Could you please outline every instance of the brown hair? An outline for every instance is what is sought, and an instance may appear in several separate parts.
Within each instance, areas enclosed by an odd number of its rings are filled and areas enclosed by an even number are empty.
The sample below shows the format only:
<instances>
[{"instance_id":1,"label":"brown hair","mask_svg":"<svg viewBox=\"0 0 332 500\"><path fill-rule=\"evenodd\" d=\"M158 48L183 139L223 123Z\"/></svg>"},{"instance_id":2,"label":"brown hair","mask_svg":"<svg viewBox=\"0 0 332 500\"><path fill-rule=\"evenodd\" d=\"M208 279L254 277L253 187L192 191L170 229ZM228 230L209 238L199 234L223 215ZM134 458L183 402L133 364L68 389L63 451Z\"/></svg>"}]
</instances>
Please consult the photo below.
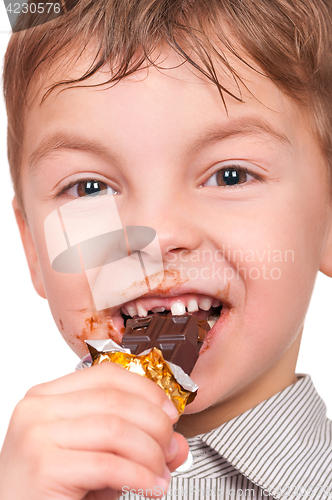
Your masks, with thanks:
<instances>
[{"instance_id":1,"label":"brown hair","mask_svg":"<svg viewBox=\"0 0 332 500\"><path fill-rule=\"evenodd\" d=\"M22 31L12 34L5 57L4 72L4 89L8 118L8 156L14 187L19 202L22 206L22 195L20 181L21 148L24 130L24 113L29 82L38 74L45 76L53 62L58 61L60 67L68 61L68 52L78 58L93 39L97 42L94 60L88 71L77 80L57 82L49 91L58 85L74 83L83 85L99 68L108 63L112 64L113 74L108 83L116 82L135 71L145 63L153 65L157 64L152 55L160 43L166 43L218 87L222 99L227 90L218 82L216 60L232 73L236 81L242 80L229 65L224 49L228 49L239 58L248 58L245 62L254 61L271 80L288 96L305 106L312 115L314 129L328 162L332 165L332 8L328 0L81 0L72 2L71 10L50 21Z\"/></svg>"}]
</instances>

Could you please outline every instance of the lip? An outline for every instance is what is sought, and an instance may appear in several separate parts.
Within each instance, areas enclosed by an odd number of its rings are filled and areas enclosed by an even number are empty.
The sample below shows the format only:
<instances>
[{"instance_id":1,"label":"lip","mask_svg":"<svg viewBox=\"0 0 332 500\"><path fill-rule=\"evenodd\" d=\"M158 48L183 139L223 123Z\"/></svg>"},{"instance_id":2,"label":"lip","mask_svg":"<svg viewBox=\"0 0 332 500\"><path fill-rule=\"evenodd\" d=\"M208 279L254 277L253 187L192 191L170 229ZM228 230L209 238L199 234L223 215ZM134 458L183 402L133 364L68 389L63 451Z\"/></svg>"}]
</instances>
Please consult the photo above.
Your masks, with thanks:
<instances>
[{"instance_id":1,"label":"lip","mask_svg":"<svg viewBox=\"0 0 332 500\"><path fill-rule=\"evenodd\" d=\"M136 300L146 298L155 299L158 303L158 299L162 298L164 303L168 305L172 302L174 302L174 298L180 298L191 294L207 296L220 301L222 305L222 308L220 316L215 324L207 334L203 343L200 353L203 353L208 347L210 341L225 320L230 310L237 306L236 305L233 300L229 298L230 292L230 283L225 286L223 290L219 289L212 290L211 287L206 286L194 287L189 282L187 283L168 285L167 284L159 285L153 290L137 298ZM120 308L132 301L127 301L108 310L110 318L116 331L117 331L122 338L125 330L123 319Z\"/></svg>"},{"instance_id":2,"label":"lip","mask_svg":"<svg viewBox=\"0 0 332 500\"><path fill-rule=\"evenodd\" d=\"M223 325L227 320L232 309L232 308L223 305L220 316L214 326L207 332L201 348L199 352L199 358L210 346L210 344L216 334L219 335L223 327Z\"/></svg>"},{"instance_id":3,"label":"lip","mask_svg":"<svg viewBox=\"0 0 332 500\"><path fill-rule=\"evenodd\" d=\"M136 298L135 300L146 298L162 298L167 300L171 300L178 297L191 294L207 296L221 301L223 305L231 308L236 306L235 297L230 298L230 281L225 285L223 289L219 287L213 286L209 283L198 287L193 287L192 282L180 283L175 283L170 281L158 285L152 290ZM132 301L126 301L113 308L109 308L112 314L120 312L121 307Z\"/></svg>"}]
</instances>

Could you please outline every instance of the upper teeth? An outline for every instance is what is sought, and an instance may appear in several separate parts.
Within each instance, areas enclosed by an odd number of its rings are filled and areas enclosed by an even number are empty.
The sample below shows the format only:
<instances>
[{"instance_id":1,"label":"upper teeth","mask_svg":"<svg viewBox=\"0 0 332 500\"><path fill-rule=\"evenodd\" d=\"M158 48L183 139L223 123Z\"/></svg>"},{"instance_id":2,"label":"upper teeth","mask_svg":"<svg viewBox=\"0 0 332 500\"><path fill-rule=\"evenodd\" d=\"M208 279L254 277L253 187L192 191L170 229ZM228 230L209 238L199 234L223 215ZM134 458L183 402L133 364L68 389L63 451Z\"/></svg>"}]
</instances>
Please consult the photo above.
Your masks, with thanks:
<instances>
[{"instance_id":1,"label":"upper teeth","mask_svg":"<svg viewBox=\"0 0 332 500\"><path fill-rule=\"evenodd\" d=\"M199 309L207 311L212 307L219 307L222 303L217 299L205 296L198 296L197 299L191 298L186 305L185 301L179 300L174 297L174 301L167 299L167 305L164 304L156 305L150 309L154 313L163 312L167 309L171 310L172 315L182 315L187 312L192 313L199 311ZM132 301L128 304L123 305L121 309L125 315L133 317L137 316L142 317L147 317L149 305L148 307L144 301L137 300L139 301Z\"/></svg>"},{"instance_id":2,"label":"upper teeth","mask_svg":"<svg viewBox=\"0 0 332 500\"><path fill-rule=\"evenodd\" d=\"M132 306L128 306L124 312L126 313L127 311L127 315L131 316L132 317L133 317L137 315L138 315L137 309L136 308Z\"/></svg>"},{"instance_id":3,"label":"upper teeth","mask_svg":"<svg viewBox=\"0 0 332 500\"><path fill-rule=\"evenodd\" d=\"M196 300L193 299L189 301L187 308L188 312L194 312L199 310L198 305Z\"/></svg>"},{"instance_id":4,"label":"upper teeth","mask_svg":"<svg viewBox=\"0 0 332 500\"><path fill-rule=\"evenodd\" d=\"M146 317L148 312L145 308L138 304L137 307L138 316L141 317Z\"/></svg>"},{"instance_id":5,"label":"upper teeth","mask_svg":"<svg viewBox=\"0 0 332 500\"><path fill-rule=\"evenodd\" d=\"M203 310L207 311L211 308L213 299L211 298L205 298L199 301L199 307Z\"/></svg>"},{"instance_id":6,"label":"upper teeth","mask_svg":"<svg viewBox=\"0 0 332 500\"><path fill-rule=\"evenodd\" d=\"M185 314L186 310L185 304L182 302L180 301L176 301L178 302L174 302L171 306L171 311L172 315L181 315Z\"/></svg>"}]
</instances>

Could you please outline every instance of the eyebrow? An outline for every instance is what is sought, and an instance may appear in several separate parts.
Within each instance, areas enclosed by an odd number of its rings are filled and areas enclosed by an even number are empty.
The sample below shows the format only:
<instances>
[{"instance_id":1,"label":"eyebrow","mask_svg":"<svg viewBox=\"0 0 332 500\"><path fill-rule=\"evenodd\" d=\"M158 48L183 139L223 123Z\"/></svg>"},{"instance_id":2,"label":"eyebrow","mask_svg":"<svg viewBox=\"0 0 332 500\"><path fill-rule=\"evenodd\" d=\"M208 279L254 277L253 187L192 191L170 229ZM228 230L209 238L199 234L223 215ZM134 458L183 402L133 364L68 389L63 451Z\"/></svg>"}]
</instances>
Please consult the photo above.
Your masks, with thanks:
<instances>
[{"instance_id":1,"label":"eyebrow","mask_svg":"<svg viewBox=\"0 0 332 500\"><path fill-rule=\"evenodd\" d=\"M79 135L72 133L56 132L46 136L41 143L32 153L29 159L30 173L34 173L37 169L39 164L42 159L62 149L83 151L84 152L88 152L99 156L103 158L107 161L118 161L115 155L111 153L109 149L102 144L95 140L91 140Z\"/></svg>"},{"instance_id":2,"label":"eyebrow","mask_svg":"<svg viewBox=\"0 0 332 500\"><path fill-rule=\"evenodd\" d=\"M193 141L186 149L184 153L184 158L191 154L199 152L206 147L226 139L238 136L260 135L263 133L270 136L273 140L288 146L292 145L290 141L281 131L274 128L267 120L256 117L242 117L229 123L216 125L206 130ZM100 156L109 162L120 161L108 148L94 140L93 141L78 135L71 133L57 132L47 135L39 146L32 153L29 160L30 168L30 172L34 172L42 159L61 149L75 150L88 152Z\"/></svg>"},{"instance_id":3,"label":"eyebrow","mask_svg":"<svg viewBox=\"0 0 332 500\"><path fill-rule=\"evenodd\" d=\"M223 140L235 137L241 137L255 135L260 135L264 134L270 136L271 139L278 143L288 147L291 146L291 142L287 136L277 129L272 126L268 121L263 118L257 117L247 117L243 116L228 123L212 127L196 138L193 144L189 146L185 153L185 157L190 154L199 152L204 148Z\"/></svg>"}]
</instances>

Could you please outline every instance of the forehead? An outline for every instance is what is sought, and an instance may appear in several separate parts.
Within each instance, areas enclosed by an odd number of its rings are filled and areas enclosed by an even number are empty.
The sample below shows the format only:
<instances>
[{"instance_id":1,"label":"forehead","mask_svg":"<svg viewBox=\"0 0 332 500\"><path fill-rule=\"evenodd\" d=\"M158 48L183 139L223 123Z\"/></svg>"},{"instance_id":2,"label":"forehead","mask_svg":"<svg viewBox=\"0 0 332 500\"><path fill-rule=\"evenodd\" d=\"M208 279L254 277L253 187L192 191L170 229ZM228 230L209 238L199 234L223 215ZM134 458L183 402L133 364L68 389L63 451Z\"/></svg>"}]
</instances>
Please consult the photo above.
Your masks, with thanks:
<instances>
[{"instance_id":1,"label":"forehead","mask_svg":"<svg viewBox=\"0 0 332 500\"><path fill-rule=\"evenodd\" d=\"M302 109L280 91L275 84L260 71L256 71L231 54L226 54L231 66L241 77L241 82L223 67L216 65L220 82L224 87L225 108L216 86L170 49L159 54L159 68L147 65L114 85L100 85L112 77L112 69L106 66L81 84L67 85L54 89L41 104L44 93L54 82L78 78L90 67L92 55L87 53L73 66L68 63L65 69L52 68L51 77L43 82L37 93L32 94L39 84L32 82L31 91L32 98L25 117L25 133L23 149L23 164L32 165L43 151L43 144L51 146L50 140L68 137L66 144L71 147L73 135L97 146L114 139L120 147L124 141L120 140L121 130L125 130L126 137L131 145L136 145L136 153L145 150L147 146L157 154L160 147L184 148L185 154L198 149L207 136L212 140L220 135L259 135L267 140L275 140L284 146L288 144L298 147L303 143L303 129L308 129L307 120Z\"/></svg>"}]
</instances>

